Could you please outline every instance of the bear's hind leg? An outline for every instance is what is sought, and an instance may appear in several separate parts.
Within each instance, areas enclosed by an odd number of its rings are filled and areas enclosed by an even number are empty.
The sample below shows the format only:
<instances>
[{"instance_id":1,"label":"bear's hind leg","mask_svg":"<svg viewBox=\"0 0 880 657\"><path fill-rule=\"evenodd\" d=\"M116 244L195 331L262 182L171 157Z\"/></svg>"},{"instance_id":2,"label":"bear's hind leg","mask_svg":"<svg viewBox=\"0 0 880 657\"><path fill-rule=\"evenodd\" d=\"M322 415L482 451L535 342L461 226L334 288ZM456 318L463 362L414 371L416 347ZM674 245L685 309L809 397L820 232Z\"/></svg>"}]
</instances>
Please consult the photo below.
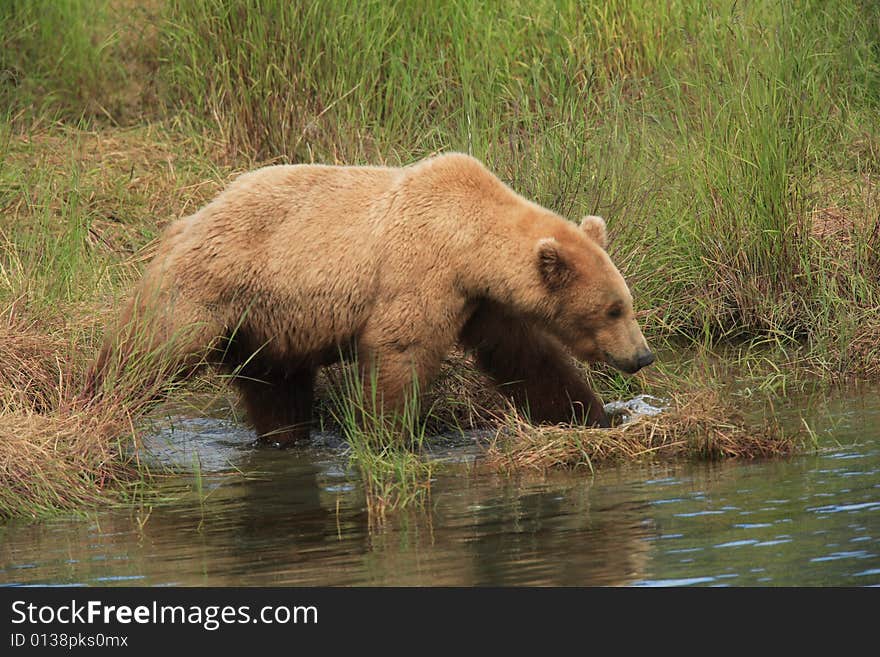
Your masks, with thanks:
<instances>
[{"instance_id":1,"label":"bear's hind leg","mask_svg":"<svg viewBox=\"0 0 880 657\"><path fill-rule=\"evenodd\" d=\"M241 393L248 416L258 435L260 442L283 448L288 447L297 442L308 438L312 421L312 410L315 375L314 369L299 369L286 371L273 370L259 377L235 376L234 381Z\"/></svg>"},{"instance_id":2,"label":"bear's hind leg","mask_svg":"<svg viewBox=\"0 0 880 657\"><path fill-rule=\"evenodd\" d=\"M610 426L602 404L558 341L523 320L506 313L497 305L486 302L474 314L462 330L461 343L474 352L479 367L492 377L502 391L535 423L586 423L593 426L606 427Z\"/></svg>"}]
</instances>

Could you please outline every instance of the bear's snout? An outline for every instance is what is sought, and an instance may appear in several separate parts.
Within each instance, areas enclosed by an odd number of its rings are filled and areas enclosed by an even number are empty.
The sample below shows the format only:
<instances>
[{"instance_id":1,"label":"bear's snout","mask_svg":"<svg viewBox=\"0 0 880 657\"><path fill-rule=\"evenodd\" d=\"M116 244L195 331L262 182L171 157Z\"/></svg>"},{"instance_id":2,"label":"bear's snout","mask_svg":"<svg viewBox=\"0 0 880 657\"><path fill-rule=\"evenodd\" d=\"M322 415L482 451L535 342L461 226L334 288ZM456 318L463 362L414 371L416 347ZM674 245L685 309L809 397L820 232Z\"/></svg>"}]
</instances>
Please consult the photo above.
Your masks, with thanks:
<instances>
[{"instance_id":1,"label":"bear's snout","mask_svg":"<svg viewBox=\"0 0 880 657\"><path fill-rule=\"evenodd\" d=\"M631 359L621 359L615 358L606 352L606 362L615 368L628 374L634 374L643 368L648 366L655 361L655 356L650 350L646 349L639 352Z\"/></svg>"},{"instance_id":2,"label":"bear's snout","mask_svg":"<svg viewBox=\"0 0 880 657\"><path fill-rule=\"evenodd\" d=\"M655 360L655 357L653 353L648 351L638 357L636 371L637 371L652 364Z\"/></svg>"}]
</instances>

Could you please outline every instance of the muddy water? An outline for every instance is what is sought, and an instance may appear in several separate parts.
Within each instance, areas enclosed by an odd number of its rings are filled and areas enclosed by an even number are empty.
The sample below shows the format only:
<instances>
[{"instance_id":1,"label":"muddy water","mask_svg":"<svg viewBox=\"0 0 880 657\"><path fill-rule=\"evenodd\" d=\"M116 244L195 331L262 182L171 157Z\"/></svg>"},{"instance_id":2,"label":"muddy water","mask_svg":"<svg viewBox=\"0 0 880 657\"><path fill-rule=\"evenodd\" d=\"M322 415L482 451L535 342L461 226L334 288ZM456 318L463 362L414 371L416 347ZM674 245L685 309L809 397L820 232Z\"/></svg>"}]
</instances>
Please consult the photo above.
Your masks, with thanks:
<instances>
[{"instance_id":1,"label":"muddy water","mask_svg":"<svg viewBox=\"0 0 880 657\"><path fill-rule=\"evenodd\" d=\"M514 477L475 475L463 467L434 481L430 510L398 515L383 526L372 526L357 477L347 471L343 448L333 436L321 434L309 448L284 452L249 448L250 434L219 419L181 420L155 436L152 447L157 459L176 462L200 473L169 480L167 501L36 523L17 521L0 526L0 584L175 585L880 585L880 391L874 390L809 405L810 423L820 431L822 448L818 454L760 463L646 465L604 469L592 477L582 472ZM471 440L464 438L437 447L446 455L464 461L476 453Z\"/></svg>"}]
</instances>

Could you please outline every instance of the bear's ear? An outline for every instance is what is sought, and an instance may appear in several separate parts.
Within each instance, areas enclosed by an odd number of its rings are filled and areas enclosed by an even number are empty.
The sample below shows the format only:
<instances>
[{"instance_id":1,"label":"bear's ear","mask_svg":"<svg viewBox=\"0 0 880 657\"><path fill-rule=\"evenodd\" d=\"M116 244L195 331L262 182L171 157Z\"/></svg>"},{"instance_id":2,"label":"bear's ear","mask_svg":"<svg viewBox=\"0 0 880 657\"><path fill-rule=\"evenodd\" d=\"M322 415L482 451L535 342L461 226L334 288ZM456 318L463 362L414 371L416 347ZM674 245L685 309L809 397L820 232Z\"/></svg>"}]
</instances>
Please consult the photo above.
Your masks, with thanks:
<instances>
[{"instance_id":1,"label":"bear's ear","mask_svg":"<svg viewBox=\"0 0 880 657\"><path fill-rule=\"evenodd\" d=\"M573 273L570 265L566 260L561 252L559 241L551 237L542 239L537 242L536 249L538 270L545 285L551 290L556 290L565 286L571 280Z\"/></svg>"},{"instance_id":2,"label":"bear's ear","mask_svg":"<svg viewBox=\"0 0 880 657\"><path fill-rule=\"evenodd\" d=\"M581 229L601 247L604 249L606 248L607 238L606 225L604 219L598 216L588 215L583 218L581 222Z\"/></svg>"}]
</instances>

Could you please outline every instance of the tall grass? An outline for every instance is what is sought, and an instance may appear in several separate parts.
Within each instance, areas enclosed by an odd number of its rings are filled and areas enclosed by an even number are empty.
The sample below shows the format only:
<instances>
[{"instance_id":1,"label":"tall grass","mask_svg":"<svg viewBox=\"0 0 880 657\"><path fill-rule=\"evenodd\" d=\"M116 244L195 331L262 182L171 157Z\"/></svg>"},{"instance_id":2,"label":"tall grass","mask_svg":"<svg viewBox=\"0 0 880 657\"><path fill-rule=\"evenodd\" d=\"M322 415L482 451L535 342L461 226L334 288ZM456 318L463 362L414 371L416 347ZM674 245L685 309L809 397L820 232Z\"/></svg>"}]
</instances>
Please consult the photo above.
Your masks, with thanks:
<instances>
[{"instance_id":1,"label":"tall grass","mask_svg":"<svg viewBox=\"0 0 880 657\"><path fill-rule=\"evenodd\" d=\"M871 182L877 173L880 90L880 7L860 2L608 2L309 3L210 1L202 3L169 2L167 17L168 76L178 107L224 137L230 148L288 161L407 162L436 150L460 149L484 159L520 192L571 217L590 211L606 215L614 238L613 251L631 281L641 308L656 308L649 321L651 331L708 341L761 336L846 352L846 343L829 344L827 336L851 334L850 318L877 308L877 196ZM854 205L829 193L828 187L839 181L868 192ZM841 211L835 235L816 228L828 208ZM841 253L841 239L853 246Z\"/></svg>"},{"instance_id":2,"label":"tall grass","mask_svg":"<svg viewBox=\"0 0 880 657\"><path fill-rule=\"evenodd\" d=\"M846 345L861 334L874 336L877 326L864 326L878 304L878 195L875 182L880 154L880 6L855 0L648 2L619 0L603 3L524 1L508 3L315 2L212 0L196 3L168 0L136 18L159 35L142 59L157 61L157 93L169 119L221 142L232 161L409 162L437 150L462 149L482 159L521 193L572 218L588 212L604 214L612 231L612 253L630 281L653 336L683 336L711 344L726 339L759 337L806 344L833 369L848 368L860 357L862 369L876 368L870 349L854 356ZM118 38L126 3L109 1L40 3L10 0L2 6L4 98L62 98L66 116L86 116L84 106L130 76L117 70L132 57ZM67 251L75 254L83 238L72 223Z\"/></svg>"},{"instance_id":3,"label":"tall grass","mask_svg":"<svg viewBox=\"0 0 880 657\"><path fill-rule=\"evenodd\" d=\"M4 0L0 5L0 102L14 111L60 112L72 118L101 112L101 102L109 85L118 80L121 70L113 60L111 48L116 35L96 33L96 27L102 24L107 8L107 1L84 2L77 0L32 0L26 1Z\"/></svg>"},{"instance_id":4,"label":"tall grass","mask_svg":"<svg viewBox=\"0 0 880 657\"><path fill-rule=\"evenodd\" d=\"M171 101L221 132L233 147L291 160L325 159L406 161L437 149L458 148L484 157L498 147L515 150L509 164L524 158L529 166L537 160L531 141L537 139L567 146L567 159L574 163L582 152L579 144L564 141L566 136L584 135L585 121L598 116L597 93L649 72L681 41L675 26L678 11L647 11L641 2L627 1L594 6L575 2L536 2L488 3L469 0L452 3L366 2L307 2L210 0L200 3L169 1L165 28Z\"/></svg>"},{"instance_id":5,"label":"tall grass","mask_svg":"<svg viewBox=\"0 0 880 657\"><path fill-rule=\"evenodd\" d=\"M13 221L0 228L0 249L4 254L0 272L3 278L3 291L12 298L19 297L49 304L74 301L84 294L93 295L100 278L107 271L95 263L94 255L89 253L89 234L93 217L88 211L81 189L81 168L75 161L65 166L67 177L62 191L55 186L52 174L41 168L25 170L0 167L0 179L34 191L21 200L26 204L22 210L31 220L27 223Z\"/></svg>"}]
</instances>

